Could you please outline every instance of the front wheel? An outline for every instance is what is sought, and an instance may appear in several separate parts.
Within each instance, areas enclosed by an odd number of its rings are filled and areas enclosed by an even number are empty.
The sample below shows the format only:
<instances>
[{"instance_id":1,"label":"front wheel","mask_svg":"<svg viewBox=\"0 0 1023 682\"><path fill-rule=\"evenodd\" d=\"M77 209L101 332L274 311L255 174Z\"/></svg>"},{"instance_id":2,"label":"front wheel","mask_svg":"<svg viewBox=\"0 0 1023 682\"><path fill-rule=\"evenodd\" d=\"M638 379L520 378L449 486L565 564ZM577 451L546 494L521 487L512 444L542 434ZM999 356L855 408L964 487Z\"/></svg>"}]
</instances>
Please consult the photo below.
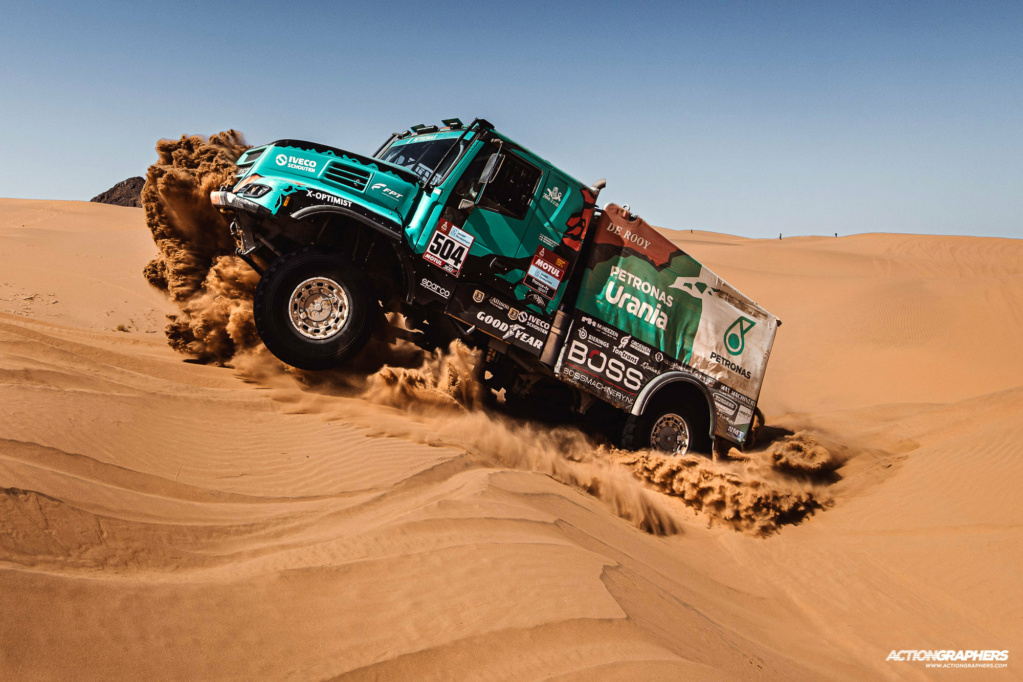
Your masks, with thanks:
<instances>
[{"instance_id":1,"label":"front wheel","mask_svg":"<svg viewBox=\"0 0 1023 682\"><path fill-rule=\"evenodd\" d=\"M297 368L309 370L322 370L344 363L361 350L370 336L378 304L372 297L364 274L339 256L306 247L277 259L263 275L257 287L254 299L254 319L257 330L265 346L282 361Z\"/></svg>"},{"instance_id":2,"label":"front wheel","mask_svg":"<svg viewBox=\"0 0 1023 682\"><path fill-rule=\"evenodd\" d=\"M686 405L671 401L659 401L647 407L642 417L630 416L624 427L622 440L625 448L634 450L649 449L663 455L678 456L694 453L708 454L711 448L707 421L698 416L697 411Z\"/></svg>"}]
</instances>

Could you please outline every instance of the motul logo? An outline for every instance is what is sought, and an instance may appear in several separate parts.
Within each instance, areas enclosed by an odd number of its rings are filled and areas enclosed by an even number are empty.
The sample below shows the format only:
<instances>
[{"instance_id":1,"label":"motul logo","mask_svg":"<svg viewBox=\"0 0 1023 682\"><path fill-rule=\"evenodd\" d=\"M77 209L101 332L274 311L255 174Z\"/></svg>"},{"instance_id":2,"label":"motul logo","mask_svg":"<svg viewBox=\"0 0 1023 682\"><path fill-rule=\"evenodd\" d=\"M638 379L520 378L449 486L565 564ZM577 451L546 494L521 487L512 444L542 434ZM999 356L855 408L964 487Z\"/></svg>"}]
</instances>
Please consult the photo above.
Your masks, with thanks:
<instances>
[{"instance_id":1,"label":"motul logo","mask_svg":"<svg viewBox=\"0 0 1023 682\"><path fill-rule=\"evenodd\" d=\"M552 264L542 259L537 259L535 263L536 267L549 273L559 280L563 278L563 271Z\"/></svg>"}]
</instances>

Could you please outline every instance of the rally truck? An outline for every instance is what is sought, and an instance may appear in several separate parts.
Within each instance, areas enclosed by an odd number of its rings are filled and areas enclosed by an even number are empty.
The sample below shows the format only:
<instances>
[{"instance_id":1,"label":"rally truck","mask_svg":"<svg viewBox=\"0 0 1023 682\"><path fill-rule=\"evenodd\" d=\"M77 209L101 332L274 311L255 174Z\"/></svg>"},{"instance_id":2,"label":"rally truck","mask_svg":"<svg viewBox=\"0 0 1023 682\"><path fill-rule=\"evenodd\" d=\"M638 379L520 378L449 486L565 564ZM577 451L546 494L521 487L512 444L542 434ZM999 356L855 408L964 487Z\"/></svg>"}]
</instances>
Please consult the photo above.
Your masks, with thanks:
<instances>
[{"instance_id":1,"label":"rally truck","mask_svg":"<svg viewBox=\"0 0 1023 682\"><path fill-rule=\"evenodd\" d=\"M759 396L779 319L715 275L625 207L596 205L604 180L589 186L500 133L486 120L447 119L440 125L417 125L388 139L371 157L305 140L282 140L248 149L238 160L236 181L211 194L213 204L231 215L238 255L261 275L253 300L255 325L265 346L283 362L302 369L319 370L341 365L357 354L385 318L403 319L401 334L432 350L458 339L481 352L480 379L509 405L531 405L547 415L563 410L612 429L620 444L632 449L649 448L674 455L748 444L752 440Z\"/></svg>"}]
</instances>

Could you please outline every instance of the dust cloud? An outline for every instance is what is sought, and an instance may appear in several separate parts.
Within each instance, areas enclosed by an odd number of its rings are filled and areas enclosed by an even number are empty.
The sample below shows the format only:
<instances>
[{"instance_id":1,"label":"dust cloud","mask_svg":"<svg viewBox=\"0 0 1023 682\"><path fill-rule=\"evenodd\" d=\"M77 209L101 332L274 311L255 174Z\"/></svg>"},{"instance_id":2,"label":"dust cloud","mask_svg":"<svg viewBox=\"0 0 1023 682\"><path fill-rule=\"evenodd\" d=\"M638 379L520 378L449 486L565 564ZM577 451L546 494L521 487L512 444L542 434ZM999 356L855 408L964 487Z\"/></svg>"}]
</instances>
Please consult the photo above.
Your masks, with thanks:
<instances>
[{"instance_id":1,"label":"dust cloud","mask_svg":"<svg viewBox=\"0 0 1023 682\"><path fill-rule=\"evenodd\" d=\"M596 440L572 426L551 427L512 418L487 407L487 390L476 380L475 363L479 355L456 340L447 350L426 354L404 341L372 345L352 363L366 373L351 368L312 373L285 367L266 352L247 355L234 364L245 374L267 381L275 370L314 394L353 397L417 417L418 430L377 411L363 417L375 434L464 449L482 466L497 466L538 472L597 497L618 516L653 534L672 534L682 530L677 512L656 492L668 496L708 518L711 523L719 523L749 535L766 536L778 532L784 525L799 523L834 503L827 489L843 462L806 431L788 435L759 450L744 453L734 449L717 460L702 456L668 457L651 452L627 452Z\"/></svg>"},{"instance_id":2,"label":"dust cloud","mask_svg":"<svg viewBox=\"0 0 1023 682\"><path fill-rule=\"evenodd\" d=\"M688 506L737 530L757 535L768 535L778 531L782 525L798 523L817 511L830 507L834 502L824 487L841 463L809 434L801 432L775 442L763 450L742 453L735 449L718 461L699 456L667 457L650 452L622 453L620 461L656 490L680 499Z\"/></svg>"},{"instance_id":3,"label":"dust cloud","mask_svg":"<svg viewBox=\"0 0 1023 682\"><path fill-rule=\"evenodd\" d=\"M178 351L196 356L199 360L225 363L239 350L254 347L259 342L252 319L251 301L258 275L234 254L235 245L229 230L229 220L213 207L209 199L210 192L233 180L236 159L248 148L240 132L229 130L209 137L183 136L177 140L161 140L157 145L158 161L148 168L142 199L147 224L160 253L144 268L144 275L153 286L167 293L180 312L170 316L166 332L170 345Z\"/></svg>"}]
</instances>

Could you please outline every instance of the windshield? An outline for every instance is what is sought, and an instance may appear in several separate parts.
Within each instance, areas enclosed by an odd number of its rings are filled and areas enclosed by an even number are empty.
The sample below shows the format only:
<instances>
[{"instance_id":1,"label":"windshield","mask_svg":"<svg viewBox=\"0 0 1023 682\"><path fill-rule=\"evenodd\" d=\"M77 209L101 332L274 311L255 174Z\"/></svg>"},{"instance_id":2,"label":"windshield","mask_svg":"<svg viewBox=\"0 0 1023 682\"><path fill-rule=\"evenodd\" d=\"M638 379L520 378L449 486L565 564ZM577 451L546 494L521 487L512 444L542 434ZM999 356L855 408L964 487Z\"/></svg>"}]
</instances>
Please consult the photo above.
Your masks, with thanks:
<instances>
[{"instance_id":1,"label":"windshield","mask_svg":"<svg viewBox=\"0 0 1023 682\"><path fill-rule=\"evenodd\" d=\"M459 138L447 138L411 142L392 146L384 152L380 158L383 161L402 166L417 174L425 183L436 173L437 181L441 180L459 155L461 149L452 150L445 160L442 168L438 168L437 165L454 144L459 142Z\"/></svg>"}]
</instances>

